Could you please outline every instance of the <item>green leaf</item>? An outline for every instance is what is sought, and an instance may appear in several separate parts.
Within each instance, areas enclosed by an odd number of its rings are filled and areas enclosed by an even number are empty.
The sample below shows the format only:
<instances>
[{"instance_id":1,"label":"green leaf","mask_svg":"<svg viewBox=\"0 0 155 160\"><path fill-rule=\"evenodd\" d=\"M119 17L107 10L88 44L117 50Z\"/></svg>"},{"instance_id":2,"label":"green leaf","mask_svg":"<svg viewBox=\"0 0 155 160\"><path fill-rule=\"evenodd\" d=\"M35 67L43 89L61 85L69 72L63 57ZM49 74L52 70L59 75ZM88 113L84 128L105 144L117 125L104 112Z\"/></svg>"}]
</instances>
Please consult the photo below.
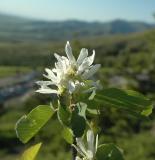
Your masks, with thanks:
<instances>
[{"instance_id":1,"label":"green leaf","mask_svg":"<svg viewBox=\"0 0 155 160\"><path fill-rule=\"evenodd\" d=\"M98 105L111 105L114 107L124 109L128 111L133 114L138 115L147 116L151 114L152 113L152 109L153 107L151 101L141 94L137 92L129 90L124 90L113 88L108 88L110 89L105 89L97 93L94 99L95 103L96 101ZM89 105L91 102L90 100Z\"/></svg>"},{"instance_id":2,"label":"green leaf","mask_svg":"<svg viewBox=\"0 0 155 160\"><path fill-rule=\"evenodd\" d=\"M66 127L65 127L63 131L62 130L62 135L65 140L70 144L73 144L73 135L72 130Z\"/></svg>"},{"instance_id":3,"label":"green leaf","mask_svg":"<svg viewBox=\"0 0 155 160\"><path fill-rule=\"evenodd\" d=\"M58 105L58 109L57 113L58 119L62 125L64 125L68 126L70 124L71 114L67 109L67 107L61 106L59 103Z\"/></svg>"},{"instance_id":4,"label":"green leaf","mask_svg":"<svg viewBox=\"0 0 155 160\"><path fill-rule=\"evenodd\" d=\"M44 125L52 116L54 113L54 112L50 106L46 105L40 105L32 110L28 115L24 115L24 116L20 118L16 124L16 133L18 138L24 143L28 142Z\"/></svg>"},{"instance_id":5,"label":"green leaf","mask_svg":"<svg viewBox=\"0 0 155 160\"><path fill-rule=\"evenodd\" d=\"M79 114L79 111L77 107L72 113L71 122L71 128L73 132L73 133L75 136L76 137L81 137L83 134L86 126L86 122L84 117Z\"/></svg>"},{"instance_id":6,"label":"green leaf","mask_svg":"<svg viewBox=\"0 0 155 160\"><path fill-rule=\"evenodd\" d=\"M21 160L34 160L36 157L39 151L42 144L40 143L37 144L32 146L26 150L25 150L20 159Z\"/></svg>"},{"instance_id":7,"label":"green leaf","mask_svg":"<svg viewBox=\"0 0 155 160\"><path fill-rule=\"evenodd\" d=\"M124 160L122 153L118 147L117 147L113 144L102 144L104 145L100 145L97 150L96 156L97 160Z\"/></svg>"}]
</instances>

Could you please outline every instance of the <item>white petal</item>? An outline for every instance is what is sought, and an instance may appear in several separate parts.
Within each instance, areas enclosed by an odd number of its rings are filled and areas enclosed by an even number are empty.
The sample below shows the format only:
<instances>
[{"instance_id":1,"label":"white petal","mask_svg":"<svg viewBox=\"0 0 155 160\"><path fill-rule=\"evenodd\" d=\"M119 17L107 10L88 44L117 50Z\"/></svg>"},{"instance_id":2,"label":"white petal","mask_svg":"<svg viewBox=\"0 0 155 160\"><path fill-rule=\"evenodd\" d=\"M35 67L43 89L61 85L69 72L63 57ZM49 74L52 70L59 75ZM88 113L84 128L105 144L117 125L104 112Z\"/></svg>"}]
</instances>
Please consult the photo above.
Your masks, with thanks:
<instances>
[{"instance_id":1,"label":"white petal","mask_svg":"<svg viewBox=\"0 0 155 160\"><path fill-rule=\"evenodd\" d=\"M35 83L41 86L46 86L56 84L50 81L38 81Z\"/></svg>"},{"instance_id":2,"label":"white petal","mask_svg":"<svg viewBox=\"0 0 155 160\"><path fill-rule=\"evenodd\" d=\"M55 58L59 61L61 61L61 56L56 53L54 53Z\"/></svg>"},{"instance_id":3,"label":"white petal","mask_svg":"<svg viewBox=\"0 0 155 160\"><path fill-rule=\"evenodd\" d=\"M65 48L65 49L67 56L71 64L75 64L76 62L75 58L72 53L72 49L69 43L69 42L68 40Z\"/></svg>"},{"instance_id":4,"label":"white petal","mask_svg":"<svg viewBox=\"0 0 155 160\"><path fill-rule=\"evenodd\" d=\"M80 52L80 54L77 60L78 65L82 64L83 60L88 56L88 50L84 48L82 48Z\"/></svg>"},{"instance_id":5,"label":"white petal","mask_svg":"<svg viewBox=\"0 0 155 160\"><path fill-rule=\"evenodd\" d=\"M62 72L63 70L63 66L62 62L58 61L56 64L57 68L61 70Z\"/></svg>"},{"instance_id":6,"label":"white petal","mask_svg":"<svg viewBox=\"0 0 155 160\"><path fill-rule=\"evenodd\" d=\"M82 160L80 157L76 156L75 160Z\"/></svg>"},{"instance_id":7,"label":"white petal","mask_svg":"<svg viewBox=\"0 0 155 160\"><path fill-rule=\"evenodd\" d=\"M88 150L87 153L87 159L92 160L94 156L94 153L92 151Z\"/></svg>"},{"instance_id":8,"label":"white petal","mask_svg":"<svg viewBox=\"0 0 155 160\"><path fill-rule=\"evenodd\" d=\"M59 65L61 64L55 63L55 70L53 69L52 71L54 74L53 70L56 72L54 73L58 76L55 76L56 78L62 74L63 74L62 66Z\"/></svg>"},{"instance_id":9,"label":"white petal","mask_svg":"<svg viewBox=\"0 0 155 160\"><path fill-rule=\"evenodd\" d=\"M69 81L68 84L69 93L72 94L74 92L76 87L74 82L73 81Z\"/></svg>"},{"instance_id":10,"label":"white petal","mask_svg":"<svg viewBox=\"0 0 155 160\"><path fill-rule=\"evenodd\" d=\"M86 70L86 69L90 69L89 68L92 64L94 60L95 55L95 51L93 49L93 54L90 56L84 59L84 60L80 66L79 66L78 70L78 74L80 74Z\"/></svg>"},{"instance_id":11,"label":"white petal","mask_svg":"<svg viewBox=\"0 0 155 160\"><path fill-rule=\"evenodd\" d=\"M93 154L94 152L94 134L92 130L88 130L87 133L87 138L88 146L88 150L92 151Z\"/></svg>"},{"instance_id":12,"label":"white petal","mask_svg":"<svg viewBox=\"0 0 155 160\"><path fill-rule=\"evenodd\" d=\"M77 74L81 74L82 73L87 69L89 68L89 67L88 63L82 63L79 67L77 73Z\"/></svg>"},{"instance_id":13,"label":"white petal","mask_svg":"<svg viewBox=\"0 0 155 160\"><path fill-rule=\"evenodd\" d=\"M76 146L77 145L72 144L72 145L77 151L81 156L85 157L85 155L81 150L81 149Z\"/></svg>"},{"instance_id":14,"label":"white petal","mask_svg":"<svg viewBox=\"0 0 155 160\"><path fill-rule=\"evenodd\" d=\"M68 73L67 72L68 67L65 60L63 60L62 63L64 73Z\"/></svg>"},{"instance_id":15,"label":"white petal","mask_svg":"<svg viewBox=\"0 0 155 160\"><path fill-rule=\"evenodd\" d=\"M41 88L35 91L43 94L53 94L51 93L55 94L58 94L58 91L53 89L47 88Z\"/></svg>"},{"instance_id":16,"label":"white petal","mask_svg":"<svg viewBox=\"0 0 155 160\"><path fill-rule=\"evenodd\" d=\"M62 69L65 74L65 70L66 71L68 66L67 66L66 62L68 59L67 58L62 56L62 57L55 53L54 55L58 61L56 64L57 68L61 69L61 71Z\"/></svg>"},{"instance_id":17,"label":"white petal","mask_svg":"<svg viewBox=\"0 0 155 160\"><path fill-rule=\"evenodd\" d=\"M52 72L57 73L58 71L55 67L54 69L53 67Z\"/></svg>"},{"instance_id":18,"label":"white petal","mask_svg":"<svg viewBox=\"0 0 155 160\"><path fill-rule=\"evenodd\" d=\"M50 76L50 74L54 75L51 69L47 68L45 68L45 70Z\"/></svg>"},{"instance_id":19,"label":"white petal","mask_svg":"<svg viewBox=\"0 0 155 160\"><path fill-rule=\"evenodd\" d=\"M45 77L52 80L52 81L56 81L57 78L53 72L53 71L47 68L45 68L45 72L46 71L48 75L43 74L44 76Z\"/></svg>"},{"instance_id":20,"label":"white petal","mask_svg":"<svg viewBox=\"0 0 155 160\"><path fill-rule=\"evenodd\" d=\"M94 61L95 55L95 50L93 50L93 53L91 57L89 58L93 61L91 63L95 62Z\"/></svg>"},{"instance_id":21,"label":"white petal","mask_svg":"<svg viewBox=\"0 0 155 160\"><path fill-rule=\"evenodd\" d=\"M95 154L97 152L98 144L98 133L96 137L95 150Z\"/></svg>"},{"instance_id":22,"label":"white petal","mask_svg":"<svg viewBox=\"0 0 155 160\"><path fill-rule=\"evenodd\" d=\"M69 62L68 58L67 58L63 56L62 55L62 58L65 62L67 67L68 65L69 67Z\"/></svg>"},{"instance_id":23,"label":"white petal","mask_svg":"<svg viewBox=\"0 0 155 160\"><path fill-rule=\"evenodd\" d=\"M90 65L88 66L92 65L93 61L94 63L95 54L95 50L93 50L93 54L90 56L84 59L86 60L83 61L88 61L86 62Z\"/></svg>"},{"instance_id":24,"label":"white petal","mask_svg":"<svg viewBox=\"0 0 155 160\"><path fill-rule=\"evenodd\" d=\"M97 64L93 66L90 68L90 70L85 71L83 75L82 74L83 78L87 79L91 77L92 76L97 72L101 65L99 64Z\"/></svg>"},{"instance_id":25,"label":"white petal","mask_svg":"<svg viewBox=\"0 0 155 160\"><path fill-rule=\"evenodd\" d=\"M78 146L85 155L87 155L87 151L83 142L81 138L76 138L76 141Z\"/></svg>"}]
</instances>

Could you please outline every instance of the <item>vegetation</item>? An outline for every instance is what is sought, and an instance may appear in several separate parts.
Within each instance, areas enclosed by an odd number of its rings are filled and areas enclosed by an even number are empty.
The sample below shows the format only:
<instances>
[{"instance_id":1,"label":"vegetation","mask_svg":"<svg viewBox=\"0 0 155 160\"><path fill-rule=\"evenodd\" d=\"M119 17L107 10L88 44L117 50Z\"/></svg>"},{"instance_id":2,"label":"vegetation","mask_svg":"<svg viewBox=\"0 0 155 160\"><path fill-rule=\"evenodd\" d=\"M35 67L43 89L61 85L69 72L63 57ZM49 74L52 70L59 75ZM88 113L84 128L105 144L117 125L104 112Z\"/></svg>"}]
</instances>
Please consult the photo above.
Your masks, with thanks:
<instances>
[{"instance_id":1,"label":"vegetation","mask_svg":"<svg viewBox=\"0 0 155 160\"><path fill-rule=\"evenodd\" d=\"M22 73L22 74L27 73L31 71L31 69L27 67L20 67L20 68L16 66L0 66L0 78L2 78L6 77L11 76Z\"/></svg>"},{"instance_id":2,"label":"vegetation","mask_svg":"<svg viewBox=\"0 0 155 160\"><path fill-rule=\"evenodd\" d=\"M100 72L97 76L101 79L103 86L113 86L121 88L134 89L143 93L154 101L155 95L155 52L155 30L147 31L146 32L123 36L116 35L116 36L99 37L86 39L78 39L71 42L75 53L82 47L90 48L90 50L95 49L97 56L96 62L103 64ZM102 113L98 119L94 119L93 125L100 124L101 128L96 130L100 133L99 143L114 142L121 145L119 146L123 148L126 160L135 160L139 159L144 160L151 160L155 159L154 149L155 147L154 139L155 135L154 126L155 121L153 112L151 117L147 119L138 119L128 114L124 111L104 107ZM16 43L4 42L0 44L0 55L1 53L0 64L3 66L25 66L33 68L36 67L41 67L51 65L54 60L52 53L59 51L62 55L64 46L64 42L57 42L53 43L49 41L42 43L31 43L31 44L22 42ZM1 111L0 122L1 122L0 131L0 156L4 160L13 160L24 150L24 146L20 143L16 137L14 129L14 125L18 118L25 113L28 113L36 105L48 103L51 98L52 97L46 96L46 99L36 93L35 95L31 97L23 104L18 104L15 106L9 106ZM31 141L32 145L42 139L45 147L41 149L38 159L47 159L64 160L64 155L67 159L71 159L70 150L69 146L63 141L60 135L62 128L54 116L55 120L43 127L39 134ZM51 137L54 138L52 142L50 141ZM51 59L48 58L51 54ZM56 128L53 131L52 128Z\"/></svg>"}]
</instances>

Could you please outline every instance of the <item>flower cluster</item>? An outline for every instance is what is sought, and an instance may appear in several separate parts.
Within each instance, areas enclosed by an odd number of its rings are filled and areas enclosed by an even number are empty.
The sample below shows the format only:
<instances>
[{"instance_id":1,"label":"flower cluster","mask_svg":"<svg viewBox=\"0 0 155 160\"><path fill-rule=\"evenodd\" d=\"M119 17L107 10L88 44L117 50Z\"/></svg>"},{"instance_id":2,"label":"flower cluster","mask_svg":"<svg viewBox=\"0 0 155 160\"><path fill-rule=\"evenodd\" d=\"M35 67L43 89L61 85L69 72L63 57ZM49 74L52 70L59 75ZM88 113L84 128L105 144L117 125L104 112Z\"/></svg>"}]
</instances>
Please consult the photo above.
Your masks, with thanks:
<instances>
[{"instance_id":1,"label":"flower cluster","mask_svg":"<svg viewBox=\"0 0 155 160\"><path fill-rule=\"evenodd\" d=\"M88 130L87 133L87 141L88 145L86 146L89 148L86 148L81 138L76 138L77 145L76 147L73 143L73 145L82 158L81 158L78 156L77 155L76 160L92 160L96 157L95 156L97 150L98 144L98 134L96 137L96 141L94 145L94 135L92 130Z\"/></svg>"},{"instance_id":2,"label":"flower cluster","mask_svg":"<svg viewBox=\"0 0 155 160\"><path fill-rule=\"evenodd\" d=\"M78 59L76 60L72 53L72 49L68 41L65 48L65 49L67 57L61 56L55 53L54 56L56 57L57 61L55 64L55 68L51 69L47 68L45 70L47 74L43 75L49 80L47 81L38 81L37 84L41 86L40 87L36 92L42 93L45 94L49 94L53 93L59 95L60 95L65 92L71 94L81 89L81 88L85 88L85 92L93 91L97 89L98 87L98 82L91 81L90 80L88 84L88 81L97 71L100 67L100 64L93 65L93 63L95 55L95 51L93 49L93 54L90 56L88 56L88 50L84 48L82 48L80 53ZM56 88L51 88L52 85L56 86Z\"/></svg>"}]
</instances>

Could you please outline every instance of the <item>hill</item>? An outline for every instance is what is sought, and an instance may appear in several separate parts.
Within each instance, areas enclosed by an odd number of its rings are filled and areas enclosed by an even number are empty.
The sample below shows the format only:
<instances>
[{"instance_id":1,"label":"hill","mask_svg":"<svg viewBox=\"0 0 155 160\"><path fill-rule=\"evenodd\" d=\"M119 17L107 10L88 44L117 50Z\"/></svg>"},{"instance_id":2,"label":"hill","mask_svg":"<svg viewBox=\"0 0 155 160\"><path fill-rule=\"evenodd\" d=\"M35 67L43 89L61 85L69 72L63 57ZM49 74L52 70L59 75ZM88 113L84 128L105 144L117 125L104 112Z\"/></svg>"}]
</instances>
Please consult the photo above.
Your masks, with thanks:
<instances>
[{"instance_id":1,"label":"hill","mask_svg":"<svg viewBox=\"0 0 155 160\"><path fill-rule=\"evenodd\" d=\"M100 23L102 22L89 22L73 20L61 21L50 21L36 20L19 17L10 15L0 14L0 41L24 41L49 40L63 40L82 37L91 37L100 35L119 34L125 34L134 32L138 32L142 31L155 27L155 25L142 22L130 22L123 20L117 20L110 22Z\"/></svg>"}]
</instances>

